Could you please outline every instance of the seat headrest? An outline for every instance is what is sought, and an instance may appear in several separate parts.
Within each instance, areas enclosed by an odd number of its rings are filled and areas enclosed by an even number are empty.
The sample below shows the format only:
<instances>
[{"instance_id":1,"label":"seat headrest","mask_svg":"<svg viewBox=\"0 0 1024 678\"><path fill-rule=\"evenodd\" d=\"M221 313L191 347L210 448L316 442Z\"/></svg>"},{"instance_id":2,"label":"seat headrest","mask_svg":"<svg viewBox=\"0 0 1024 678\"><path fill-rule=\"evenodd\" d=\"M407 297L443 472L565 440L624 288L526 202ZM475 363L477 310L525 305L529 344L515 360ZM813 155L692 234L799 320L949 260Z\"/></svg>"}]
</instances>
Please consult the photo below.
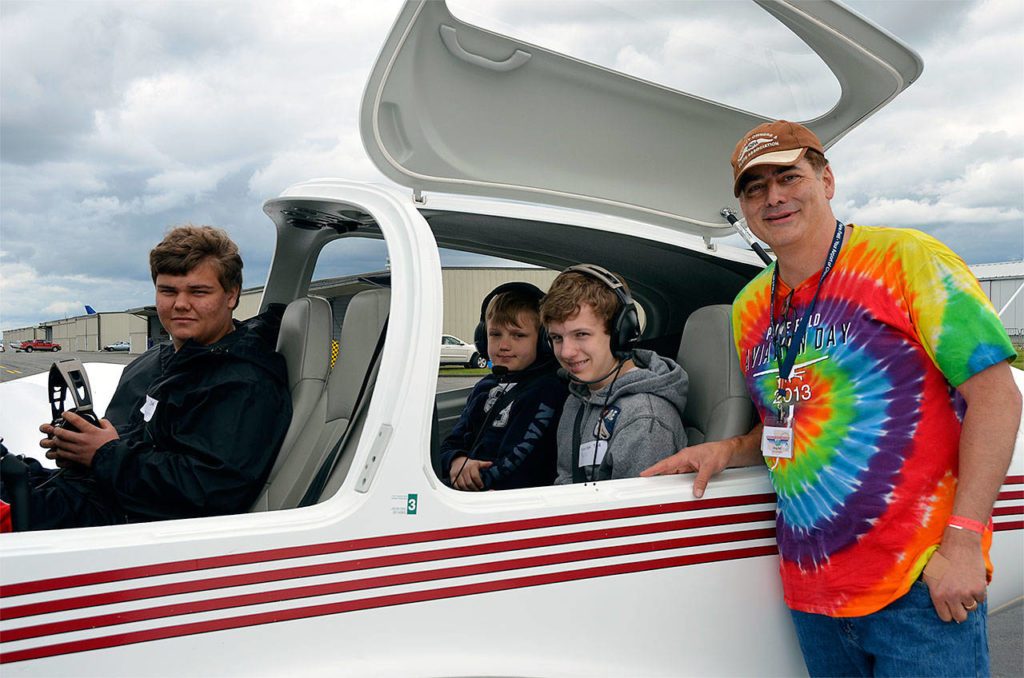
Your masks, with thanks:
<instances>
[{"instance_id":1,"label":"seat headrest","mask_svg":"<svg viewBox=\"0 0 1024 678\"><path fill-rule=\"evenodd\" d=\"M690 315L684 328L676 360L684 368L689 378L689 392L683 418L691 444L720 439L748 432L753 409L740 367L732 333L731 305L721 304L699 308Z\"/></svg>"},{"instance_id":2,"label":"seat headrest","mask_svg":"<svg viewBox=\"0 0 1024 678\"><path fill-rule=\"evenodd\" d=\"M328 382L328 405L327 420L350 416L359 390L390 309L390 289L383 288L362 291L352 297L346 310L340 336L338 360Z\"/></svg>"},{"instance_id":3,"label":"seat headrest","mask_svg":"<svg viewBox=\"0 0 1024 678\"><path fill-rule=\"evenodd\" d=\"M287 367L289 388L293 389L302 379L323 379L330 365L333 316L330 303L322 297L311 296L298 298L289 303L283 315L277 343L277 351L284 357Z\"/></svg>"}]
</instances>

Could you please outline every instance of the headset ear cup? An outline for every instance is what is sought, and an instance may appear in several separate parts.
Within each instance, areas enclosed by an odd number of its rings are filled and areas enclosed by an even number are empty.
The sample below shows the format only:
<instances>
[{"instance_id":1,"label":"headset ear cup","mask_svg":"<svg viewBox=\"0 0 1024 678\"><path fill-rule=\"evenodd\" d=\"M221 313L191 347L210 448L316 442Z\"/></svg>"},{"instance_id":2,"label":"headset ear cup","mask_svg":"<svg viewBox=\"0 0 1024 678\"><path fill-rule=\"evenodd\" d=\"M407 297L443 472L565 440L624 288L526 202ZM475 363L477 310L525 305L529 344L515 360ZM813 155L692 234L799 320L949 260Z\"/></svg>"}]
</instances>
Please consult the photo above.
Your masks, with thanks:
<instances>
[{"instance_id":1,"label":"headset ear cup","mask_svg":"<svg viewBox=\"0 0 1024 678\"><path fill-rule=\"evenodd\" d=\"M610 349L613 355L620 359L628 359L636 347L641 333L638 315L635 304L630 297L626 297L626 303L619 308L614 317L610 334ZM624 301L620 297L620 303Z\"/></svg>"},{"instance_id":2,"label":"headset ear cup","mask_svg":"<svg viewBox=\"0 0 1024 678\"><path fill-rule=\"evenodd\" d=\"M640 338L640 327L638 315L635 305L632 303L621 310L619 330L618 334L619 340L619 349L623 353L623 357L628 357L634 350Z\"/></svg>"},{"instance_id":3,"label":"headset ear cup","mask_svg":"<svg viewBox=\"0 0 1024 678\"><path fill-rule=\"evenodd\" d=\"M538 331L537 354L538 358L546 357L554 355L553 345L544 325L539 325Z\"/></svg>"},{"instance_id":4,"label":"headset ear cup","mask_svg":"<svg viewBox=\"0 0 1024 678\"><path fill-rule=\"evenodd\" d=\"M474 331L474 344L477 351L485 360L490 360L487 349L487 335L485 322L481 320L476 327Z\"/></svg>"}]
</instances>

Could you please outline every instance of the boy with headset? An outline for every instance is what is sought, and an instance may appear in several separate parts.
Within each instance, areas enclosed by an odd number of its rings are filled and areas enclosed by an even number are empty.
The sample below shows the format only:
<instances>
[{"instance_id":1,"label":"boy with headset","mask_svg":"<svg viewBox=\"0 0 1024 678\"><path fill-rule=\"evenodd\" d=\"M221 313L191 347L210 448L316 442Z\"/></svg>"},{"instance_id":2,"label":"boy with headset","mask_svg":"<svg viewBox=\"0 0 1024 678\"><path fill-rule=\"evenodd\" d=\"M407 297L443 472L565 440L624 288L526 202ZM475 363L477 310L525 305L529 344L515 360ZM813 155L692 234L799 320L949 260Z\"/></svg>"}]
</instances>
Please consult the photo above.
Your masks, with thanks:
<instances>
[{"instance_id":1,"label":"boy with headset","mask_svg":"<svg viewBox=\"0 0 1024 678\"><path fill-rule=\"evenodd\" d=\"M555 426L567 395L565 384L556 376L557 366L540 322L538 307L544 292L529 283L513 282L500 285L483 299L480 319L474 337L478 352L494 364L493 372L477 383L455 428L441 445L442 481L456 489L470 491L517 488L550 485L554 478L556 446Z\"/></svg>"},{"instance_id":2,"label":"boy with headset","mask_svg":"<svg viewBox=\"0 0 1024 678\"><path fill-rule=\"evenodd\" d=\"M635 305L623 280L600 266L584 264L568 268L553 281L541 304L541 319L551 339L555 356L570 380L570 394L558 425L557 484L637 477L643 469L687 446L687 439L682 420L688 385L687 373L676 363L653 352L635 348L642 332Z\"/></svg>"}]
</instances>

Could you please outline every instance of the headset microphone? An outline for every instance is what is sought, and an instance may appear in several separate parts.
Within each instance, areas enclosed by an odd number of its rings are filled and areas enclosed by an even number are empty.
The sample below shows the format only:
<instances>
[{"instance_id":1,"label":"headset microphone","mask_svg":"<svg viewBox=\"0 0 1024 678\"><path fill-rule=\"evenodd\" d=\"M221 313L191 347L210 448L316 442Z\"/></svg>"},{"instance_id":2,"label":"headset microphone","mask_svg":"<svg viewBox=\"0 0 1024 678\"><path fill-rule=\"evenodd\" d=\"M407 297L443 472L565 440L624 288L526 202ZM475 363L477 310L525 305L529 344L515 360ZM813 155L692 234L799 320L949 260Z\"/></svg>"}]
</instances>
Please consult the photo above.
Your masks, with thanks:
<instances>
[{"instance_id":1,"label":"headset microphone","mask_svg":"<svg viewBox=\"0 0 1024 678\"><path fill-rule=\"evenodd\" d=\"M563 368L558 368L557 373L558 377L564 379L568 379L574 382L584 384L591 384L598 383L606 379L614 373L621 369L628 358L621 358L614 368L604 375L592 380L582 380L573 375L567 370Z\"/></svg>"}]
</instances>

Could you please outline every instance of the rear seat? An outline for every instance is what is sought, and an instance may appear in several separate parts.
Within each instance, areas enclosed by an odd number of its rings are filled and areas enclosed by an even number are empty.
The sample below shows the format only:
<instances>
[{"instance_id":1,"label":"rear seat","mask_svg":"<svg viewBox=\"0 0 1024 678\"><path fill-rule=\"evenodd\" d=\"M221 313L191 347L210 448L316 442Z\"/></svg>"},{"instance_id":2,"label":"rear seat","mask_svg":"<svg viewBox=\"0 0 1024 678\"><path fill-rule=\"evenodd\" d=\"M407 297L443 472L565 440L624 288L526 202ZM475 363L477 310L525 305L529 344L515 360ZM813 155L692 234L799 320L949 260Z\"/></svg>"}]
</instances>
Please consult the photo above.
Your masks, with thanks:
<instances>
[{"instance_id":1,"label":"rear seat","mask_svg":"<svg viewBox=\"0 0 1024 678\"><path fill-rule=\"evenodd\" d=\"M754 409L746 387L733 340L731 325L731 305L724 304L703 307L693 312L687 320L682 336L676 360L689 375L689 391L683 419L690 445L720 440L749 432L754 416Z\"/></svg>"},{"instance_id":2,"label":"rear seat","mask_svg":"<svg viewBox=\"0 0 1024 678\"><path fill-rule=\"evenodd\" d=\"M339 343L339 355L334 368L326 377L326 383L310 407L304 421L299 421L299 409L293 404L296 414L266 486L254 506L253 511L285 509L298 506L318 470L334 446L342 437L355 415L356 400L390 307L390 290L375 289L361 292L353 296L346 310ZM331 332L330 315L326 319L326 335L322 335L324 318L320 311L314 311L317 315L316 328L309 324L310 332L301 342L307 348L318 344L326 348L329 365ZM282 343L285 339L283 326L279 349L289 361L289 354L298 352ZM340 473L350 461L348 457L337 465ZM293 366L289 362L289 376ZM319 366L319 355L315 361Z\"/></svg>"}]
</instances>

